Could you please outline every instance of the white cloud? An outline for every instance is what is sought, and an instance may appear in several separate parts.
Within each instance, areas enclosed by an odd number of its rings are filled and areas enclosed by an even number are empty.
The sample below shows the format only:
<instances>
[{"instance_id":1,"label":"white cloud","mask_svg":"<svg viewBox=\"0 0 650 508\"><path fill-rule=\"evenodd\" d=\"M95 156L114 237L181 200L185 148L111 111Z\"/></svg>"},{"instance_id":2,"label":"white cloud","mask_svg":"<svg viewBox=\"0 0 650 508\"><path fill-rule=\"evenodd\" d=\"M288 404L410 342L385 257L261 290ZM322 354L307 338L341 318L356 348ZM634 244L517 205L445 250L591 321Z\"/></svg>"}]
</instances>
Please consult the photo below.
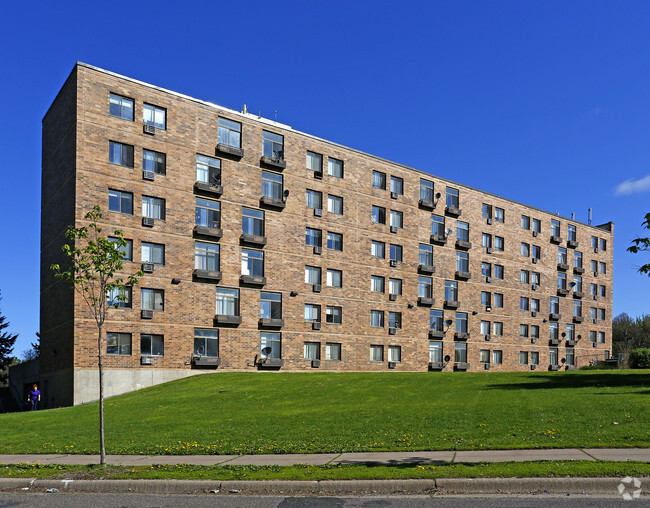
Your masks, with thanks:
<instances>
[{"instance_id":1,"label":"white cloud","mask_svg":"<svg viewBox=\"0 0 650 508\"><path fill-rule=\"evenodd\" d=\"M650 174L644 177L636 180L632 179L629 179L621 183L616 187L615 191L615 195L619 196L622 195L630 195L630 194L646 192L650 191Z\"/></svg>"}]
</instances>

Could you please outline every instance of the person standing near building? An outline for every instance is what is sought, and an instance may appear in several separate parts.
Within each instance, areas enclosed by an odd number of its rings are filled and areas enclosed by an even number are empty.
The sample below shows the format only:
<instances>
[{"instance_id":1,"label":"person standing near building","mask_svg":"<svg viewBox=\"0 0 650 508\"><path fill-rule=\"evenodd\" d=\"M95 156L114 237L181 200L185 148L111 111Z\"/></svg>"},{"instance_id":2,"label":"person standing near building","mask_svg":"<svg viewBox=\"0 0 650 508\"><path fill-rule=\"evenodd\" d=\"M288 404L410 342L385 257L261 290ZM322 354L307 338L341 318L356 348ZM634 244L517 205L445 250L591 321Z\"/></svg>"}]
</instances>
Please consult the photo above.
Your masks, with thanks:
<instances>
[{"instance_id":1,"label":"person standing near building","mask_svg":"<svg viewBox=\"0 0 650 508\"><path fill-rule=\"evenodd\" d=\"M38 389L38 384L34 383L32 389L29 393L28 398L28 402L31 402L31 410L33 411L38 409L38 405L41 399L41 394L39 390Z\"/></svg>"}]
</instances>

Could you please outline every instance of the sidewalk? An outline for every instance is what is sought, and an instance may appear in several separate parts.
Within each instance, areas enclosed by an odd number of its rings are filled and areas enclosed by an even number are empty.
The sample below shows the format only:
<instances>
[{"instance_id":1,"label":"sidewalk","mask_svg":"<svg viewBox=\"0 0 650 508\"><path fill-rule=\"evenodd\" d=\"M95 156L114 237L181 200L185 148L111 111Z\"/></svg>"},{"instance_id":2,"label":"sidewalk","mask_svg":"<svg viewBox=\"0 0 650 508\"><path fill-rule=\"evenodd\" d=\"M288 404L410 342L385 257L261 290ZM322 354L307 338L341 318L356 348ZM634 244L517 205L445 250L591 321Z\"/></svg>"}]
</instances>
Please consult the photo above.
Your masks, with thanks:
<instances>
[{"instance_id":1,"label":"sidewalk","mask_svg":"<svg viewBox=\"0 0 650 508\"><path fill-rule=\"evenodd\" d=\"M409 464L438 464L492 462L520 462L545 460L630 461L650 462L650 448L637 448L615 449L610 448L588 449L569 448L562 449L490 450L468 451L375 452L331 454L239 455L107 455L106 464L125 466L164 464L171 465L181 464L210 466L215 465L271 465L288 466L300 464L311 465L365 464L386 465ZM0 464L37 463L44 465L53 464L69 464L80 465L99 464L99 455L33 454L0 455Z\"/></svg>"}]
</instances>

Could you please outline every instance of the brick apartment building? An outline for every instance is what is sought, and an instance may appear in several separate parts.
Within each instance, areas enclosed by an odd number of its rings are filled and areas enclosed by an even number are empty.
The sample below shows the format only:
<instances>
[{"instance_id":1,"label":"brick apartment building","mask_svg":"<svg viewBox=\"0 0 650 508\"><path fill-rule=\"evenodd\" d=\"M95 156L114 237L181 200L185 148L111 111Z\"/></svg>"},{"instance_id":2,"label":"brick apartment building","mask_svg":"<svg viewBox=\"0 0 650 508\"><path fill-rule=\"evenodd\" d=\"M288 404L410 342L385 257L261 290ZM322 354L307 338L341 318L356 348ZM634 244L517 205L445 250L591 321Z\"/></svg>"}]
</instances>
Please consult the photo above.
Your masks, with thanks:
<instances>
[{"instance_id":1,"label":"brick apartment building","mask_svg":"<svg viewBox=\"0 0 650 508\"><path fill-rule=\"evenodd\" d=\"M41 280L41 381L49 408L97 399L96 327L80 298L50 274L49 265L62 260L63 233L69 224L82 225L85 213L95 205L101 205L105 232L120 228L128 240L125 271L145 270L140 284L129 293L129 302L112 311L107 322L106 387L108 396L190 375L218 371L432 371L516 371L572 369L606 357L611 347L613 247L613 223L593 227L296 131L291 127L247 113L234 111L80 63L73 70L43 120Z\"/></svg>"}]
</instances>

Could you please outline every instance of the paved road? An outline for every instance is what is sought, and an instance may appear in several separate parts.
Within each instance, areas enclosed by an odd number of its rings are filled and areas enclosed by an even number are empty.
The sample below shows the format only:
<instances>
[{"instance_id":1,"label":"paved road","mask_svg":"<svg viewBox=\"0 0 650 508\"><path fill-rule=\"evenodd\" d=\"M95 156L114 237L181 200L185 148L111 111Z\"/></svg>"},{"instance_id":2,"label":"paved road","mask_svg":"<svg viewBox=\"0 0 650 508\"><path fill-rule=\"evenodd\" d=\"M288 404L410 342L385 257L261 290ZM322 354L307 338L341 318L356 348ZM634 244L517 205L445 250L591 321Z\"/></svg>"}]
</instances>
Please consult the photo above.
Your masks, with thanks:
<instances>
[{"instance_id":1,"label":"paved road","mask_svg":"<svg viewBox=\"0 0 650 508\"><path fill-rule=\"evenodd\" d=\"M619 497L592 497L570 496L557 497L547 495L525 496L407 496L367 497L352 496L340 497L293 497L269 496L180 495L112 494L29 494L0 494L0 507L19 507L78 508L102 508L107 507L141 508L154 507L158 508L197 507L250 508L330 508L418 508L429 507L456 508L479 505L483 508L546 508L550 506L564 508L603 507L623 507L650 506L650 499L646 498L633 501L625 501Z\"/></svg>"}]
</instances>

